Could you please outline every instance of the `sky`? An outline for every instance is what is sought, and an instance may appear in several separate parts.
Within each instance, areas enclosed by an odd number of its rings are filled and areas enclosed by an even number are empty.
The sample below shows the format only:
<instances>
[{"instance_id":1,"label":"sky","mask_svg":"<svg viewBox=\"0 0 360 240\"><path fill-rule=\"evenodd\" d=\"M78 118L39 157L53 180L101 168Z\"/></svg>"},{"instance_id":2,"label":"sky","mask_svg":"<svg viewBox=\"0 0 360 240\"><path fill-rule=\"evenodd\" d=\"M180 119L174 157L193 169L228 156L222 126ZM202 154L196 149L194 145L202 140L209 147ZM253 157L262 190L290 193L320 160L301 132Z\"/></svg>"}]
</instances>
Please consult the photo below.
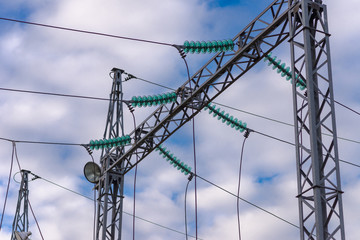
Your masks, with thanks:
<instances>
[{"instance_id":1,"label":"sky","mask_svg":"<svg viewBox=\"0 0 360 240\"><path fill-rule=\"evenodd\" d=\"M108 98L113 80L108 76L114 66L143 79L175 89L182 85L187 79L185 64L176 49L166 46L45 28L0 20L0 88L7 88ZM15 0L0 2L0 17L16 19L173 44L181 44L186 40L219 40L232 38L273 1L211 1L205 0L187 1L179 0L165 1L155 0L123 1L77 0L31 1ZM92 239L94 204L89 198L93 197L93 185L83 177L83 166L92 159L82 146L28 143L20 142L15 145L20 166L41 177L29 183L29 199L45 240ZM108 105L106 101L23 93L0 90L0 138L25 141L86 144L92 139L101 139L104 132ZM241 193L242 198L298 226L298 212L295 150L293 146L251 132L245 144L242 164ZM185 239L184 200L187 177L173 167L154 151L138 165L136 192L136 239ZM232 107L222 109L245 122L250 128L290 142L294 142L293 117L291 85L262 61L217 98L216 102ZM360 7L360 1L350 0L346 3L325 0L328 8L331 54L335 100L359 112L360 108L359 82L357 71L360 67L358 40L360 35L356 28L360 23L357 11ZM240 157L244 136L203 111L195 119L197 174L236 195ZM198 239L238 239L236 197L198 178L197 183ZM242 239L300 239L299 229L245 202L239 201ZM357 239L360 235L358 225L360 213L360 168L352 165L340 163L346 239ZM336 115L340 159L360 165L359 115L337 104ZM175 133L163 144L176 156L193 168L192 124L188 123ZM0 239L9 239L19 191L19 168L14 163ZM0 209L3 209L13 150L12 142L0 139ZM134 170L125 175L125 191L122 239L132 238L132 222ZM136 79L132 79L123 83L124 98L164 93L170 90ZM195 237L195 224L194 179L189 184L187 199L188 233ZM213 55L190 55L186 56L191 76ZM273 53L289 64L290 54L289 42L285 41ZM147 108L135 108L136 123L142 122L155 109ZM129 134L133 128L133 120L129 111L124 109L124 131ZM33 234L32 239L42 239L33 217L29 211L30 230ZM100 160L100 151L95 151L93 155L96 162ZM57 185L65 187L83 195L74 194Z\"/></svg>"}]
</instances>

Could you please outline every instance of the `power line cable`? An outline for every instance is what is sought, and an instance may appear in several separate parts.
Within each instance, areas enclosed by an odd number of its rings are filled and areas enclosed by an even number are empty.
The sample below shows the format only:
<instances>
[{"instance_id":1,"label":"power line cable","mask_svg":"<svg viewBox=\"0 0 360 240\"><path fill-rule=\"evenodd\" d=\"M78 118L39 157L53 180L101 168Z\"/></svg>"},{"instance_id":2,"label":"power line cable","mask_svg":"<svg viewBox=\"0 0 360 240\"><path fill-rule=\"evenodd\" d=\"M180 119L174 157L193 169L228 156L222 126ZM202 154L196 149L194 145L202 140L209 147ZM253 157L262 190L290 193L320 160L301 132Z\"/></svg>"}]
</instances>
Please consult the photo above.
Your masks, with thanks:
<instances>
[{"instance_id":1,"label":"power line cable","mask_svg":"<svg viewBox=\"0 0 360 240\"><path fill-rule=\"evenodd\" d=\"M260 118L270 121L285 125L287 126L294 127L294 125L289 123L272 118L271 118L257 114L247 111L243 110L227 105L217 102L213 102L213 103L223 107L237 111L243 113L254 116ZM134 79L142 80L142 81L158 86L171 90L176 91L176 89L165 86L154 82L149 80L147 80L140 78L134 77ZM352 142L358 144L360 144L360 141L358 141L346 138L340 137L338 136L337 138L342 140ZM340 102L334 101L340 105L342 105L352 111L356 113L359 113L354 110L344 105L339 103ZM323 135L328 136L332 136L332 135L324 133L322 133Z\"/></svg>"},{"instance_id":2,"label":"power line cable","mask_svg":"<svg viewBox=\"0 0 360 240\"><path fill-rule=\"evenodd\" d=\"M94 181L94 186L93 190L94 192L93 199L92 199L94 203L93 221L93 240L97 239L96 238L96 211L97 207L96 203L96 190L95 192L96 187L96 183ZM84 145L83 146L86 150L90 156L94 167L94 173L95 171L95 163L94 159L92 155L93 152L92 151L89 146Z\"/></svg>"},{"instance_id":3,"label":"power line cable","mask_svg":"<svg viewBox=\"0 0 360 240\"><path fill-rule=\"evenodd\" d=\"M353 109L335 100L334 101L334 102L347 109L353 112L358 115L360 115L360 112L356 111Z\"/></svg>"},{"instance_id":4,"label":"power line cable","mask_svg":"<svg viewBox=\"0 0 360 240\"><path fill-rule=\"evenodd\" d=\"M14 159L14 155L15 143L12 143L13 147L12 150L12 154L10 166L10 169L8 181L6 191L4 203L2 213L0 224L0 231L1 231L3 220L5 212L7 201L9 190L10 183L11 179L13 165Z\"/></svg>"},{"instance_id":5,"label":"power line cable","mask_svg":"<svg viewBox=\"0 0 360 240\"><path fill-rule=\"evenodd\" d=\"M21 140L15 140L7 138L1 137L0 136L0 140L2 140L16 143L20 143L37 144L54 145L72 146L81 146L85 144L75 143L71 143L59 142L43 141L39 141Z\"/></svg>"},{"instance_id":6,"label":"power line cable","mask_svg":"<svg viewBox=\"0 0 360 240\"><path fill-rule=\"evenodd\" d=\"M133 222L132 236L133 240L135 240L135 221L136 197L136 182L137 176L138 164L136 164L134 174L134 180L133 197L133 219L132 224ZM131 104L127 104L129 110L132 115L133 119L134 128L134 132L136 132L136 119L134 113L134 109ZM135 152L137 161L138 163L138 152L136 148ZM137 139L135 136L135 141L136 143Z\"/></svg>"},{"instance_id":7,"label":"power line cable","mask_svg":"<svg viewBox=\"0 0 360 240\"><path fill-rule=\"evenodd\" d=\"M28 199L28 203L33 216L35 221L41 237L42 239L43 240L44 240L44 238L39 224L34 212L32 207L31 204L30 199Z\"/></svg>"},{"instance_id":8,"label":"power line cable","mask_svg":"<svg viewBox=\"0 0 360 240\"><path fill-rule=\"evenodd\" d=\"M188 240L188 236L187 223L187 196L188 188L189 184L193 177L193 173L192 175L191 173L188 179L188 181L186 185L184 197L185 198L184 201L184 212L185 224L185 228L186 240Z\"/></svg>"},{"instance_id":9,"label":"power line cable","mask_svg":"<svg viewBox=\"0 0 360 240\"><path fill-rule=\"evenodd\" d=\"M235 194L216 184L198 175L197 176L197 177L210 184L231 195L249 204L250 205L255 207L289 224L297 228L299 228L298 226L275 214L251 202L245 199L240 197ZM68 188L62 186L52 181L43 178L38 176L38 175L31 173L38 178L42 179L63 189L71 192L80 196L88 199L92 201L93 201L93 199L77 192ZM177 230L167 227L151 221L142 218L137 216L135 216L136 218L161 227L181 234L186 235L186 233L181 232ZM128 215L133 216L133 215L124 211L122 212ZM17 156L16 149L15 147L15 156ZM352 165L359 167L360 167L359 165L353 164ZM196 238L195 236L190 236L189 234L189 237ZM18 164L20 166L19 161Z\"/></svg>"},{"instance_id":10,"label":"power line cable","mask_svg":"<svg viewBox=\"0 0 360 240\"><path fill-rule=\"evenodd\" d=\"M45 92L26 90L17 89L9 88L0 88L0 90L18 92L35 94L52 95L52 96L67 97L80 98L85 99L96 100L111 101L110 99L90 96L74 95L58 93ZM217 102L213 102L213 103L226 108L243 113L274 122L292 127L294 127L294 125L289 123L257 114L247 111L243 110L223 104ZM172 88L141 78L136 77L132 75L134 79L136 79L170 90L176 91L176 89ZM358 144L360 144L360 141L337 136L338 139ZM337 101L334 101L338 104L357 114L359 114L358 112L351 108ZM326 133L322 133L323 135L328 136L333 136L331 135ZM125 103L131 102L128 100L123 100L124 104Z\"/></svg>"},{"instance_id":11,"label":"power line cable","mask_svg":"<svg viewBox=\"0 0 360 240\"><path fill-rule=\"evenodd\" d=\"M52 181L39 176L33 173L30 174L33 174L37 178L41 179L62 189L68 191L77 195L85 198L89 200L94 201L94 199L92 198L75 191L69 188L63 186ZM135 216L135 219L136 218L149 223L160 227L183 235L187 235L186 234L182 232L171 228L143 218L138 216ZM123 213L132 217L134 216L134 215L125 211L123 211ZM193 236L189 235L189 237L195 238L195 236Z\"/></svg>"},{"instance_id":12,"label":"power line cable","mask_svg":"<svg viewBox=\"0 0 360 240\"><path fill-rule=\"evenodd\" d=\"M150 84L154 85L170 90L176 91L176 89L168 87L164 85L153 82L142 78L136 77L134 75L134 79L136 79L140 80L144 82L150 83Z\"/></svg>"},{"instance_id":13,"label":"power line cable","mask_svg":"<svg viewBox=\"0 0 360 240\"><path fill-rule=\"evenodd\" d=\"M195 119L193 116L192 121L192 131L193 151L193 155L195 179L194 179L195 205L195 225L196 239L198 239L198 216L197 211L198 213L197 202L197 180L196 178L197 170L196 147L195 128ZM187 62L185 58L186 56L185 52L181 49L178 49L180 55L184 61L186 67L188 78L190 90L190 96L192 96L193 95L191 83L190 74L189 68ZM192 113L194 116L194 108L191 108Z\"/></svg>"},{"instance_id":14,"label":"power line cable","mask_svg":"<svg viewBox=\"0 0 360 240\"><path fill-rule=\"evenodd\" d=\"M0 137L0 141L1 140L18 143L40 144L53 145L73 146L82 146L85 144L75 143L71 143L53 142L38 141L20 140L13 140L8 138ZM291 142L272 136L252 129L250 130L252 131L266 137L285 143L289 145L295 146L295 144ZM360 165L350 162L345 160L339 159L339 161L344 163L352 165L360 168Z\"/></svg>"},{"instance_id":15,"label":"power line cable","mask_svg":"<svg viewBox=\"0 0 360 240\"><path fill-rule=\"evenodd\" d=\"M137 38L128 37L110 34L97 32L84 30L72 28L58 26L39 23L14 19L0 17L0 20L15 22L19 23L32 25L42 27L51 28L61 30L70 31L80 33L95 35L107 37L122 39L127 40L142 42L154 44L169 46L173 46L173 44L171 44L163 42L148 40Z\"/></svg>"},{"instance_id":16,"label":"power line cable","mask_svg":"<svg viewBox=\"0 0 360 240\"><path fill-rule=\"evenodd\" d=\"M243 198L239 197L239 199L275 217L297 228L299 228L298 226L284 219L273 213L272 213L265 209ZM32 173L34 175L39 178L44 180L47 182L63 189L71 192L77 195L85 198L92 201L94 200L90 197L84 195L54 182L50 180L46 179L46 181L44 178ZM185 235L187 234L185 233L162 225L140 217L138 216L134 216L137 218L141 220L149 223L177 233ZM199 178L213 186L218 188L223 191L237 198L237 195L214 183L198 175ZM129 216L133 216L133 214L123 211L123 213L129 215ZM195 236L188 235L189 237L196 238Z\"/></svg>"},{"instance_id":17,"label":"power line cable","mask_svg":"<svg viewBox=\"0 0 360 240\"><path fill-rule=\"evenodd\" d=\"M41 177L40 176L33 173L31 173L34 177L34 179L32 180L39 179L40 179L44 181L54 185L58 187L71 192L78 195L93 201L95 200L92 198L75 191L65 187L52 181L45 178Z\"/></svg>"},{"instance_id":18,"label":"power line cable","mask_svg":"<svg viewBox=\"0 0 360 240\"><path fill-rule=\"evenodd\" d=\"M240 216L240 209L239 200L240 194L241 180L242 166L243 158L244 148L246 140L248 137L250 133L248 130L247 130L244 135L244 139L242 144L240 158L239 168L238 181L237 198L237 212L238 228L238 232L239 240L241 240L241 233Z\"/></svg>"},{"instance_id":19,"label":"power line cable","mask_svg":"<svg viewBox=\"0 0 360 240\"><path fill-rule=\"evenodd\" d=\"M48 92L38 91L26 90L10 88L0 88L0 90L4 91L8 91L24 93L34 94L47 95L54 96L65 97L78 98L95 100L110 101L110 99L106 98L95 97L89 96L75 95L58 93Z\"/></svg>"},{"instance_id":20,"label":"power line cable","mask_svg":"<svg viewBox=\"0 0 360 240\"><path fill-rule=\"evenodd\" d=\"M282 221L299 229L299 226L298 226L283 218L261 207L241 197L239 197L235 194L216 184L198 175L197 176L197 177L208 183L213 186L218 188L223 191L237 198L238 198L243 201L256 208L260 209L260 210L265 212Z\"/></svg>"}]
</instances>

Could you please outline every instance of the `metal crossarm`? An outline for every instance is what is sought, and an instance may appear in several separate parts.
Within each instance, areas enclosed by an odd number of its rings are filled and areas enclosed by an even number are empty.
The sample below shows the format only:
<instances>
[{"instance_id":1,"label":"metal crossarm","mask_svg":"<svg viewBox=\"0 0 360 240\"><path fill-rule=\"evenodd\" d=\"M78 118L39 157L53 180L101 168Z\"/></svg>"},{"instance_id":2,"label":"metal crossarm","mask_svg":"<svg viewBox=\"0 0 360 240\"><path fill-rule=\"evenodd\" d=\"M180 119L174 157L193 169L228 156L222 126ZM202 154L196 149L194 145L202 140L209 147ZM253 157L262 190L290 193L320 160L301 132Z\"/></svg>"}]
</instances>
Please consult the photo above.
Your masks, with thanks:
<instances>
[{"instance_id":1,"label":"metal crossarm","mask_svg":"<svg viewBox=\"0 0 360 240\"><path fill-rule=\"evenodd\" d=\"M236 49L231 53L220 53L216 55L177 90L180 98L170 106L163 105L158 108L129 135L137 140L124 154L111 165L109 169L112 169L120 163L125 162L125 173L129 171L159 145L163 142L182 126L200 112L208 103L212 101L248 71L269 52L280 44L289 36L288 27L288 12L292 11L292 8L298 6L298 3L291 8L287 6L288 1L280 0L276 0L268 7L244 29L240 33L234 37L233 41L237 43Z\"/></svg>"}]
</instances>

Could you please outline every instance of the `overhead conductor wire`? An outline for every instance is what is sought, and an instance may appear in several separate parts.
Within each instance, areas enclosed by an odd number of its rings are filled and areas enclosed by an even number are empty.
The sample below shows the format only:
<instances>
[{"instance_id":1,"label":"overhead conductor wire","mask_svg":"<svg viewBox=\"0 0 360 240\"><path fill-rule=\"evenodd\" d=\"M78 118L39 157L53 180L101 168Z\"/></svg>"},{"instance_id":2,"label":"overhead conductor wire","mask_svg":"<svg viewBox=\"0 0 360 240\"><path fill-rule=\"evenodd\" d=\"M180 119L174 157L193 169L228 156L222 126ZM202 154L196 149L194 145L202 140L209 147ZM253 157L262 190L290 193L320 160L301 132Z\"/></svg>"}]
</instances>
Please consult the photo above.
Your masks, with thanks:
<instances>
[{"instance_id":1,"label":"overhead conductor wire","mask_svg":"<svg viewBox=\"0 0 360 240\"><path fill-rule=\"evenodd\" d=\"M47 182L65 190L73 193L77 195L85 198L92 201L94 199L87 196L73 190L69 188L65 187L50 180L44 178L33 173L30 174L34 175L37 178L41 179ZM151 221L138 216L135 216L135 218L139 219L146 222L157 226L180 234L185 235L185 233L179 231L162 225ZM123 211L123 213L129 215L129 216L133 216L132 214L127 212ZM190 236L190 237L195 238L194 236Z\"/></svg>"},{"instance_id":2,"label":"overhead conductor wire","mask_svg":"<svg viewBox=\"0 0 360 240\"><path fill-rule=\"evenodd\" d=\"M35 91L16 89L10 88L0 88L0 90L18 92L25 93L38 94L55 96L64 97L80 98L84 99L95 100L112 101L110 99L106 98L96 97L90 96L74 95L58 93L45 92ZM212 102L215 104L237 111L250 115L267 120L275 122L292 127L295 127L293 126L295 125L271 118L246 111L223 104L216 102ZM132 78L140 80L160 87L175 91L176 89L165 86L145 79L136 77L132 75L131 74ZM343 107L356 114L360 116L360 113L357 111L335 100L334 101L334 102ZM337 138L342 140L360 144L360 142L355 140L350 139L341 137L338 136ZM324 133L323 134L323 135L328 136L332 136L332 135ZM130 101L126 100L123 100L123 102L127 103ZM46 145L46 142L42 143ZM67 144L70 145L72 144Z\"/></svg>"},{"instance_id":3,"label":"overhead conductor wire","mask_svg":"<svg viewBox=\"0 0 360 240\"><path fill-rule=\"evenodd\" d=\"M92 200L93 200L94 204L93 223L93 240L95 240L96 236L96 230L95 232L96 226L96 207L97 209L96 200L96 193L95 189L96 187L96 183L94 183L94 189L93 187L94 193L93 199L89 198ZM92 154L93 153L91 149L86 145L82 145L87 151L91 158L93 163L94 169L94 173L95 171L95 162L93 157ZM80 194L76 192L68 189L66 189L75 193L76 194ZM60 187L65 188L55 183L54 184L59 186Z\"/></svg>"},{"instance_id":4,"label":"overhead conductor wire","mask_svg":"<svg viewBox=\"0 0 360 240\"><path fill-rule=\"evenodd\" d=\"M5 197L3 209L1 217L0 226L0 231L1 231L3 220L3 219L5 212L6 206L8 195L9 189L11 178L13 165L14 157L15 144L16 143L12 142L12 155L11 159L10 168L9 176L7 186Z\"/></svg>"},{"instance_id":5,"label":"overhead conductor wire","mask_svg":"<svg viewBox=\"0 0 360 240\"><path fill-rule=\"evenodd\" d=\"M184 197L185 198L184 201L184 212L185 224L185 228L186 240L188 240L188 236L187 221L187 194L189 184L193 176L191 173L188 179L188 181L186 185Z\"/></svg>"},{"instance_id":6,"label":"overhead conductor wire","mask_svg":"<svg viewBox=\"0 0 360 240\"><path fill-rule=\"evenodd\" d=\"M172 46L172 44L161 42L136 38L127 37L116 35L103 33L91 31L77 29L52 25L45 24L27 21L25 21L14 19L0 17L0 20L10 21L15 22L32 25L42 27L57 29L62 30L75 32L88 34L102 36L127 40L149 43L154 44L169 46Z\"/></svg>"},{"instance_id":7,"label":"overhead conductor wire","mask_svg":"<svg viewBox=\"0 0 360 240\"><path fill-rule=\"evenodd\" d=\"M248 130L246 130L244 135L244 139L242 145L240 159L239 168L238 181L237 198L237 212L238 228L238 232L239 240L241 240L241 233L240 216L240 208L239 204L240 198L240 193L241 179L242 167L244 148L246 140L248 137L250 133L250 131Z\"/></svg>"},{"instance_id":8,"label":"overhead conductor wire","mask_svg":"<svg viewBox=\"0 0 360 240\"><path fill-rule=\"evenodd\" d=\"M195 176L194 183L195 205L195 229L196 233L195 235L197 240L198 238L198 225L197 206L197 181L196 177L197 173L196 154L196 146L195 127L195 119L193 116L192 121L192 132L193 138L192 136L193 144L193 150L194 168L194 172ZM186 67L188 78L190 90L190 96L191 98L193 94L192 90L190 74L188 65L186 60L186 56L185 52L181 49L175 46L173 47L177 48L181 56L184 61ZM194 114L194 110L195 109L191 108L192 112L192 116Z\"/></svg>"},{"instance_id":9,"label":"overhead conductor wire","mask_svg":"<svg viewBox=\"0 0 360 240\"><path fill-rule=\"evenodd\" d=\"M135 240L135 222L136 204L136 184L137 174L138 164L135 165L134 180L133 198L133 214L132 225L133 223L132 236L133 240ZM135 135L134 139L135 143L137 141L136 134L136 121L134 113L134 109L131 104L127 103L128 108L132 115L133 119L134 127L134 131ZM138 158L137 149L136 150L136 155L137 161L135 162L138 162Z\"/></svg>"}]
</instances>

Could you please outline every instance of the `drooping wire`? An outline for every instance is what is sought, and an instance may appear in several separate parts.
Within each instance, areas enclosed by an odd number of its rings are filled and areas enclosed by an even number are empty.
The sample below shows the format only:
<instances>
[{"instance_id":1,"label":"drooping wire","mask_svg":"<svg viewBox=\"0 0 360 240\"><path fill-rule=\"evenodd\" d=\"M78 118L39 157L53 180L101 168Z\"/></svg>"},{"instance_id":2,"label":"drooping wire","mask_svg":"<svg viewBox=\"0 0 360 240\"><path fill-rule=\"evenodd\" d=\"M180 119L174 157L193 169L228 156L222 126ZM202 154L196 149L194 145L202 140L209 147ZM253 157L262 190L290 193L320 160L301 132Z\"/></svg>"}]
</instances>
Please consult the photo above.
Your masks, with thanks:
<instances>
[{"instance_id":1,"label":"drooping wire","mask_svg":"<svg viewBox=\"0 0 360 240\"><path fill-rule=\"evenodd\" d=\"M136 38L127 37L116 35L109 34L91 31L77 29L64 27L39 23L14 19L0 17L0 20L10 21L15 22L32 25L42 27L57 29L62 30L75 32L89 34L102 36L127 40L137 41L142 42L154 44L169 46L172 46L172 44L161 42Z\"/></svg>"},{"instance_id":2,"label":"drooping wire","mask_svg":"<svg viewBox=\"0 0 360 240\"><path fill-rule=\"evenodd\" d=\"M197 206L197 181L196 177L197 173L196 154L196 147L195 128L195 119L193 116L192 121L192 134L193 148L194 168L195 179L194 180L194 185L195 205L195 230L196 234L195 235L197 240L198 236L198 225ZM188 65L186 59L186 55L184 51L180 48L174 45L175 48L177 48L181 57L184 61L186 67L189 84L190 90L190 97L192 97L193 93L191 83L190 73ZM194 114L194 110L195 109L191 108L192 112L192 116Z\"/></svg>"},{"instance_id":3,"label":"drooping wire","mask_svg":"<svg viewBox=\"0 0 360 240\"><path fill-rule=\"evenodd\" d=\"M260 118L270 121L285 125L287 126L294 127L294 125L289 123L285 122L272 118L271 118L257 114L247 111L232 107L228 105L222 104L218 102L213 102L213 103L218 105L224 107L237 111L250 115ZM176 89L171 88L154 82L140 78L135 77L135 79L141 80L150 84L156 85L167 89L175 91ZM355 110L350 108L345 105L340 103L340 102L334 100L334 102L355 113L360 115L360 113ZM342 140L352 142L358 144L360 144L360 142L355 140L350 139L341 137L338 136L337 138ZM332 136L330 135L325 133L321 133L326 136Z\"/></svg>"},{"instance_id":4,"label":"drooping wire","mask_svg":"<svg viewBox=\"0 0 360 240\"><path fill-rule=\"evenodd\" d=\"M36 91L27 90L8 88L0 88L0 90L5 91L19 92L24 93L35 94L46 95L62 97L80 98L85 99L95 100L110 101L110 99L106 98L94 97L90 96L76 95L67 94L57 93L48 92Z\"/></svg>"},{"instance_id":5,"label":"drooping wire","mask_svg":"<svg viewBox=\"0 0 360 240\"><path fill-rule=\"evenodd\" d=\"M335 100L334 101L334 102L347 109L351 111L360 116L360 112L357 111L352 108L349 107Z\"/></svg>"},{"instance_id":6,"label":"drooping wire","mask_svg":"<svg viewBox=\"0 0 360 240\"><path fill-rule=\"evenodd\" d=\"M100 100L105 100L110 101L110 99L104 98L85 96L76 95L62 94L54 93L42 92L23 90L16 89L0 88L0 90L5 90L19 92L31 93L40 94L53 95L57 96L83 98L87 99ZM250 112L246 111L223 104L216 102L212 102L215 104L237 111L250 115L261 118L281 124L293 127L295 125L288 123L282 121L267 117ZM138 78L134 76L134 78L155 85L171 90L175 91L177 89L170 88L166 86L147 80L146 79ZM343 107L353 112L358 115L360 115L360 113L357 111L335 100L334 101L334 102ZM350 139L341 137L338 136L337 138L342 140L360 144L360 142L355 140ZM323 135L327 136L331 136L330 134L322 133ZM51 143L41 142L44 144L53 144ZM76 144L65 144L68 145L78 145ZM123 100L123 102L128 102L127 100ZM33 142L27 141L29 144Z\"/></svg>"},{"instance_id":7,"label":"drooping wire","mask_svg":"<svg viewBox=\"0 0 360 240\"><path fill-rule=\"evenodd\" d=\"M133 223L132 236L133 240L135 240L135 221L136 203L136 186L137 174L138 164L136 164L134 172L134 181L133 198L133 214L132 225ZM132 114L134 126L134 131L136 134L136 119L134 114L134 110L135 111L133 107L130 103L126 103L128 107L131 114ZM136 148L135 154L138 162L138 157L137 150ZM135 135L135 139L134 140L136 144L137 139Z\"/></svg>"},{"instance_id":8,"label":"drooping wire","mask_svg":"<svg viewBox=\"0 0 360 240\"><path fill-rule=\"evenodd\" d=\"M94 183L94 189L93 187L94 192L94 196L93 200L94 204L93 223L93 240L95 240L96 236L96 214L97 210L96 212L97 207L95 186L96 186L96 183ZM95 163L94 159L92 155L93 152L88 145L82 145L86 150L90 156L94 165L94 169L95 167Z\"/></svg>"},{"instance_id":9,"label":"drooping wire","mask_svg":"<svg viewBox=\"0 0 360 240\"><path fill-rule=\"evenodd\" d=\"M244 135L244 139L242 145L240 159L239 168L238 181L237 198L237 212L238 228L238 232L239 240L241 240L241 233L240 216L240 203L239 205L240 197L240 193L241 179L242 167L243 157L244 147L246 140L248 137L250 133L247 129Z\"/></svg>"},{"instance_id":10,"label":"drooping wire","mask_svg":"<svg viewBox=\"0 0 360 240\"><path fill-rule=\"evenodd\" d=\"M299 226L296 225L281 217L259 206L243 198L239 197L239 198L239 199L256 208L257 208L262 211L267 213L280 220L299 229ZM223 191L237 198L238 198L238 196L237 195L214 183L198 175L197 176L197 177L211 185L212 185L217 188L218 188Z\"/></svg>"},{"instance_id":11,"label":"drooping wire","mask_svg":"<svg viewBox=\"0 0 360 240\"><path fill-rule=\"evenodd\" d=\"M28 203L33 216L35 221L41 237L42 239L43 240L44 240L44 238L41 231L40 226L34 212L31 204L30 199L28 199Z\"/></svg>"},{"instance_id":12,"label":"drooping wire","mask_svg":"<svg viewBox=\"0 0 360 240\"><path fill-rule=\"evenodd\" d=\"M192 179L194 175L193 176L192 172L188 178L188 181L186 185L185 192L184 209L185 226L185 228L186 240L188 240L188 236L187 221L187 194L189 184Z\"/></svg>"},{"instance_id":13,"label":"drooping wire","mask_svg":"<svg viewBox=\"0 0 360 240\"><path fill-rule=\"evenodd\" d=\"M12 171L14 159L14 156L15 144L13 141L12 146L12 155L11 159L10 168L9 176L7 186L4 202L0 224L0 231L1 231L3 220L5 212L7 201L9 190L9 188L11 180Z\"/></svg>"},{"instance_id":14,"label":"drooping wire","mask_svg":"<svg viewBox=\"0 0 360 240\"><path fill-rule=\"evenodd\" d=\"M71 146L81 146L84 144L76 143L72 143L56 142L38 141L20 140L16 140L0 137L0 140L8 141L16 143L22 143L37 144L54 145Z\"/></svg>"},{"instance_id":15,"label":"drooping wire","mask_svg":"<svg viewBox=\"0 0 360 240\"><path fill-rule=\"evenodd\" d=\"M30 174L37 176L36 177L45 181L58 187L70 192L87 199L93 201L93 199L87 196L73 190L63 186L54 182L39 176L33 173ZM157 226L174 232L185 235L185 233L181 232L176 230L162 225L151 221L138 216L135 216L135 218L139 219L146 222ZM123 213L133 217L133 214L123 211ZM189 237L195 238L195 236L190 236L189 234Z\"/></svg>"}]
</instances>

